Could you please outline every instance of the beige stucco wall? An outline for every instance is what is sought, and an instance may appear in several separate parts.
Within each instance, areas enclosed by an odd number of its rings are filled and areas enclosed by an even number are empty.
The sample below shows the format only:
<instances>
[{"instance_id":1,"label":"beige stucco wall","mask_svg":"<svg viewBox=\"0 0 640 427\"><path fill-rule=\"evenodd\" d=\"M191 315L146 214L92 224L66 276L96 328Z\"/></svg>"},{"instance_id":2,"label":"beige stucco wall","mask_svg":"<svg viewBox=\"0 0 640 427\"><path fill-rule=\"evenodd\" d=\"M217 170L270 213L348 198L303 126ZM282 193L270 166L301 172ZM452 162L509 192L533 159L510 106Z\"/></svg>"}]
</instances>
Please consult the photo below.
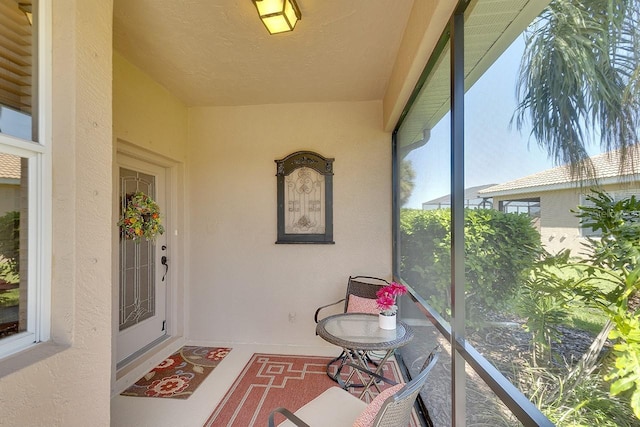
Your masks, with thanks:
<instances>
[{"instance_id":1,"label":"beige stucco wall","mask_svg":"<svg viewBox=\"0 0 640 427\"><path fill-rule=\"evenodd\" d=\"M433 0L429 1L415 1L412 9L394 65L388 86L383 101L383 125L385 130L389 131L393 130L435 46L456 6L457 2L452 0Z\"/></svg>"},{"instance_id":2,"label":"beige stucco wall","mask_svg":"<svg viewBox=\"0 0 640 427\"><path fill-rule=\"evenodd\" d=\"M18 179L15 184L0 184L0 217L11 211L18 211L20 208L20 184Z\"/></svg>"},{"instance_id":3,"label":"beige stucco wall","mask_svg":"<svg viewBox=\"0 0 640 427\"><path fill-rule=\"evenodd\" d=\"M570 249L573 256L582 256L586 253L583 244L587 241L581 234L579 218L570 210L575 210L582 202L582 195L589 193L588 187L582 188L576 187L556 190L518 194L517 196L504 196L494 197L494 205L497 209L499 201L517 198L532 198L539 197L541 206L540 225L541 242L547 251L554 254L566 249ZM602 189L607 192L624 191L630 188L637 188L637 184L620 182L619 184L603 185Z\"/></svg>"},{"instance_id":4,"label":"beige stucco wall","mask_svg":"<svg viewBox=\"0 0 640 427\"><path fill-rule=\"evenodd\" d=\"M134 157L164 168L166 173L167 200L162 212L162 218L166 231L161 243L168 248L162 254L168 256L170 268L164 283L167 294L167 333L174 339L183 339L185 326L184 315L187 270L185 268L185 241L187 237L184 213L189 209L185 200L185 188L184 173L186 156L188 111L185 105L160 85L118 53L114 51L113 94L114 162L114 192L118 191L118 153L123 153L130 157ZM114 333L113 388L114 392L136 380L156 364L158 355L152 351L116 373L116 351L118 330L119 290L118 262L113 264L113 329ZM116 260L119 255L119 237L114 229L113 242L113 255ZM118 211L118 200L114 200L114 212ZM162 345L172 345L171 339ZM159 351L167 351L160 346ZM118 218L114 216L114 225Z\"/></svg>"},{"instance_id":5,"label":"beige stucco wall","mask_svg":"<svg viewBox=\"0 0 640 427\"><path fill-rule=\"evenodd\" d=\"M53 3L53 126L52 341L0 362L0 425L18 426L105 426L109 425L110 389L112 370L112 275L113 201L113 169L114 141L118 138L178 162L184 161L188 171L187 218L191 223L187 309L190 339L290 343L321 342L313 333L312 313L317 306L341 297L349 274L367 274L389 277L391 270L390 134L383 131L383 123L394 123L391 113L383 115L381 102L280 105L194 109L185 114L184 107L112 50L112 0L58 0ZM334 245L276 245L276 188L274 160L302 148L336 158L334 184ZM386 103L396 115L414 82L402 85L405 76L423 68L427 53L413 62L416 44L403 54L407 62L394 72L395 87ZM191 120L187 150L184 130L186 119Z\"/></svg>"},{"instance_id":6,"label":"beige stucco wall","mask_svg":"<svg viewBox=\"0 0 640 427\"><path fill-rule=\"evenodd\" d=\"M53 80L52 107L54 123L52 137L53 162L52 303L52 341L0 362L0 426L66 426L109 426L109 387L111 363L111 205L112 141L111 118L111 52L112 0L58 0L53 3Z\"/></svg>"},{"instance_id":7,"label":"beige stucco wall","mask_svg":"<svg viewBox=\"0 0 640 427\"><path fill-rule=\"evenodd\" d=\"M320 343L314 333L313 313L318 306L343 297L348 276L354 273L387 277L391 276L391 155L390 134L382 130L382 107L379 101L352 103L298 104L205 108L190 109L188 162L189 218L191 228L189 269L190 273L188 306L190 339L238 342L281 343ZM276 245L276 161L298 150L310 150L334 159L334 245L286 244ZM289 313L296 315L293 321L289 321Z\"/></svg>"},{"instance_id":8,"label":"beige stucco wall","mask_svg":"<svg viewBox=\"0 0 640 427\"><path fill-rule=\"evenodd\" d=\"M575 254L580 250L580 244L582 240L579 235L578 220L570 211L570 209L575 209L579 202L580 192L575 189L560 190L543 192L522 193L515 196L500 196L494 197L494 207L498 210L499 202L506 200L532 198L540 198L540 202L541 212L539 222L539 230L541 237L541 242L545 249L551 253L556 253L568 248Z\"/></svg>"},{"instance_id":9,"label":"beige stucco wall","mask_svg":"<svg viewBox=\"0 0 640 427\"><path fill-rule=\"evenodd\" d=\"M541 207L540 225L541 241L546 250L552 253L556 253L569 248L575 256L581 250L580 245L581 240L578 220L570 210L571 208L575 210L579 203L580 195L577 190L562 190L560 191L547 192L540 195Z\"/></svg>"},{"instance_id":10,"label":"beige stucco wall","mask_svg":"<svg viewBox=\"0 0 640 427\"><path fill-rule=\"evenodd\" d=\"M187 110L186 106L146 74L123 58L117 51L113 53L113 123L114 137L148 150L180 162L184 162L186 154L187 122Z\"/></svg>"}]
</instances>

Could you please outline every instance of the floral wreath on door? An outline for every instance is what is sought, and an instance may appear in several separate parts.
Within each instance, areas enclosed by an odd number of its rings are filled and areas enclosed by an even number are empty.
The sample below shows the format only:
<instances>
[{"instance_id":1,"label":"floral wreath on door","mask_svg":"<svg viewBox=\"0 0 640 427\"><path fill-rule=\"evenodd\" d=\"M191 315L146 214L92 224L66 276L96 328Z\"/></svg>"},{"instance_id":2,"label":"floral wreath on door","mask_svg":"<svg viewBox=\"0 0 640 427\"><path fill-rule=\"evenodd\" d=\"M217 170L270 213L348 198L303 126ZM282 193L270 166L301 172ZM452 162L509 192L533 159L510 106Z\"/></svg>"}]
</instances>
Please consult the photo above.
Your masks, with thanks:
<instances>
[{"instance_id":1,"label":"floral wreath on door","mask_svg":"<svg viewBox=\"0 0 640 427\"><path fill-rule=\"evenodd\" d=\"M120 228L121 234L124 238L139 241L142 237L149 241L153 241L159 234L163 234L165 230L161 223L159 205L149 196L139 191L126 196L127 202L123 215L118 224Z\"/></svg>"}]
</instances>

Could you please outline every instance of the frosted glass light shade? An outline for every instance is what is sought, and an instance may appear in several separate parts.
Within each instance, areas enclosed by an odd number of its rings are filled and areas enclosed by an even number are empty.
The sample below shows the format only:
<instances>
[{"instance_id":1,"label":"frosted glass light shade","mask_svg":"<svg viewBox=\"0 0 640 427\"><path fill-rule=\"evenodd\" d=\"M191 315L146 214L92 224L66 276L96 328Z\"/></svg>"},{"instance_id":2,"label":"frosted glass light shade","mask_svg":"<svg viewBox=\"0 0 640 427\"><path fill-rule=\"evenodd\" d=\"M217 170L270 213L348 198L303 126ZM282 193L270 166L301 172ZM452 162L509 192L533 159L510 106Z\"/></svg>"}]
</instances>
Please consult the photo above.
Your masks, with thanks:
<instances>
[{"instance_id":1,"label":"frosted glass light shade","mask_svg":"<svg viewBox=\"0 0 640 427\"><path fill-rule=\"evenodd\" d=\"M261 20L271 35L274 34L291 31L295 28L296 22L302 18L298 7L294 0L253 0Z\"/></svg>"}]
</instances>

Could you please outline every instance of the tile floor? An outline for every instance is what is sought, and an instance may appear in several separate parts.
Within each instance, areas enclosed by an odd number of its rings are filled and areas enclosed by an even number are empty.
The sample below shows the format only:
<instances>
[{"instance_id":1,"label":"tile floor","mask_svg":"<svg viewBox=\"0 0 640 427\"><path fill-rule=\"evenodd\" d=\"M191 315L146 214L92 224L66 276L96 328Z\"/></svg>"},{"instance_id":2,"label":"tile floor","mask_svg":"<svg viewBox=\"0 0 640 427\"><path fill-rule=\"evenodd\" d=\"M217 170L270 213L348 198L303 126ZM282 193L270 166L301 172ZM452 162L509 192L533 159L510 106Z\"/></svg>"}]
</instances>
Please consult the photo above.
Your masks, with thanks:
<instances>
[{"instance_id":1,"label":"tile floor","mask_svg":"<svg viewBox=\"0 0 640 427\"><path fill-rule=\"evenodd\" d=\"M116 395L111 398L111 427L201 427L206 421L233 382L254 353L292 354L330 356L336 356L341 352L338 347L328 345L312 347L217 343L206 343L198 342L185 345L198 345L216 347L232 347L232 351L228 355L205 380L198 388L195 393L186 400L174 399L147 398Z\"/></svg>"}]
</instances>

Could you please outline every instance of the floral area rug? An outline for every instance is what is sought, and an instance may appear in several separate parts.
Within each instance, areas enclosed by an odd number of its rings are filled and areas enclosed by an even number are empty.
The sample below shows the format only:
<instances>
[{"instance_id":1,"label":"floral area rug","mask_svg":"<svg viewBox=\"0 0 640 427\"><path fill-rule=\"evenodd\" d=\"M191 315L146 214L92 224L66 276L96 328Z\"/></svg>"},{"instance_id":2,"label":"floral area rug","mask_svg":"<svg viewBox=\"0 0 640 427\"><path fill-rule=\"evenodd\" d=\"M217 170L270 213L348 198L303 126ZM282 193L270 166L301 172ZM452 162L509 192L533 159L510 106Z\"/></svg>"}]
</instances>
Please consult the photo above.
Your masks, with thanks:
<instances>
[{"instance_id":1,"label":"floral area rug","mask_svg":"<svg viewBox=\"0 0 640 427\"><path fill-rule=\"evenodd\" d=\"M121 394L125 396L170 398L181 399L186 399L192 395L196 389L202 382L225 357L232 350L229 348L189 346L184 346L161 363Z\"/></svg>"},{"instance_id":2,"label":"floral area rug","mask_svg":"<svg viewBox=\"0 0 640 427\"><path fill-rule=\"evenodd\" d=\"M326 365L332 359L327 357L267 354L254 354L203 427L262 427L267 425L269 413L275 408L283 406L290 410L295 411L327 389L336 385L326 374ZM384 376L398 382L402 381L402 375L395 360L385 362L383 369ZM414 409L410 425L414 427L422 425ZM361 389L351 389L350 391L357 396L361 393ZM367 395L364 400L370 402L371 396ZM390 387L383 383L382 389ZM283 418L278 418L277 423L281 422Z\"/></svg>"}]
</instances>

